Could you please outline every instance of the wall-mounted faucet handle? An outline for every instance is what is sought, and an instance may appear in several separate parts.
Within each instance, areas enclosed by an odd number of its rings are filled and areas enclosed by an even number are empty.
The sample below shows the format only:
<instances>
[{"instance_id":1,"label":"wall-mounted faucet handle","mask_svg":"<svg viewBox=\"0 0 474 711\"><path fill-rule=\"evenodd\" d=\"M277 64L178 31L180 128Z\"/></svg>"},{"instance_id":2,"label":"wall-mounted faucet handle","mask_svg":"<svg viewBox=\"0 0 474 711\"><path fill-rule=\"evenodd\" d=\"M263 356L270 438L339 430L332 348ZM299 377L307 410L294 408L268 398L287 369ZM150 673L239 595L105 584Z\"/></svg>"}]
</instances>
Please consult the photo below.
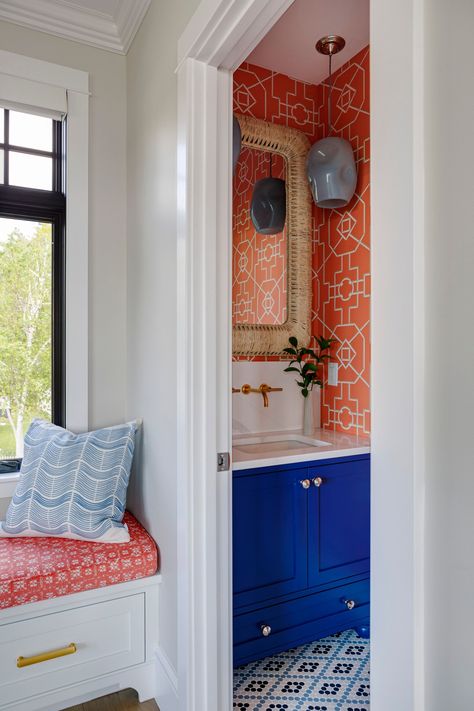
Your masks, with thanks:
<instances>
[{"instance_id":1,"label":"wall-mounted faucet handle","mask_svg":"<svg viewBox=\"0 0 474 711\"><path fill-rule=\"evenodd\" d=\"M284 390L280 387L274 388L263 382L258 388L253 388L248 384L244 384L241 389L241 392L246 395L250 393L258 393L262 394L264 403L264 408L269 406L268 392L275 392Z\"/></svg>"},{"instance_id":2,"label":"wall-mounted faucet handle","mask_svg":"<svg viewBox=\"0 0 474 711\"><path fill-rule=\"evenodd\" d=\"M281 387L272 387L264 383L262 385L261 383L259 390L262 392L268 392L266 393L273 392L280 392L284 389Z\"/></svg>"}]
</instances>

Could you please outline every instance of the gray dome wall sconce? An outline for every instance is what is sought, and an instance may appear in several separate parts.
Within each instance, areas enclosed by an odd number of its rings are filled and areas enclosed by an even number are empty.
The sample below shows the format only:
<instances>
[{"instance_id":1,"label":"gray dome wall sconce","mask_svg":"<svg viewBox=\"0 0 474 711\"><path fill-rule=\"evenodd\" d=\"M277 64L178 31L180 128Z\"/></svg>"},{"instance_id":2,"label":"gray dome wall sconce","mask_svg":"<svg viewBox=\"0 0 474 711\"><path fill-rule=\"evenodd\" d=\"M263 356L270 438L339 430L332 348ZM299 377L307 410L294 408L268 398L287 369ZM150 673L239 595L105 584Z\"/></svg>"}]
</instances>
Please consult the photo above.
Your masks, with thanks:
<instances>
[{"instance_id":1,"label":"gray dome wall sconce","mask_svg":"<svg viewBox=\"0 0 474 711\"><path fill-rule=\"evenodd\" d=\"M240 156L242 139L241 136L241 130L240 125L237 118L233 115L233 149L232 156L233 170L233 174L235 174L236 167Z\"/></svg>"},{"instance_id":2,"label":"gray dome wall sconce","mask_svg":"<svg viewBox=\"0 0 474 711\"><path fill-rule=\"evenodd\" d=\"M306 169L314 201L319 208L330 209L344 207L349 203L355 192L357 180L357 172L351 144L346 140L342 138L331 136L333 130L332 123L332 56L342 50L345 45L345 39L336 35L330 35L320 39L316 45L316 51L329 57L329 78L328 119L329 129L328 136L316 142L311 148L307 156Z\"/></svg>"},{"instance_id":3,"label":"gray dome wall sconce","mask_svg":"<svg viewBox=\"0 0 474 711\"><path fill-rule=\"evenodd\" d=\"M282 232L284 228L286 217L286 188L285 181L281 179L272 177L272 155L270 152L270 176L259 180L255 183L252 196L250 213L253 225L258 233L266 235L273 235Z\"/></svg>"}]
</instances>

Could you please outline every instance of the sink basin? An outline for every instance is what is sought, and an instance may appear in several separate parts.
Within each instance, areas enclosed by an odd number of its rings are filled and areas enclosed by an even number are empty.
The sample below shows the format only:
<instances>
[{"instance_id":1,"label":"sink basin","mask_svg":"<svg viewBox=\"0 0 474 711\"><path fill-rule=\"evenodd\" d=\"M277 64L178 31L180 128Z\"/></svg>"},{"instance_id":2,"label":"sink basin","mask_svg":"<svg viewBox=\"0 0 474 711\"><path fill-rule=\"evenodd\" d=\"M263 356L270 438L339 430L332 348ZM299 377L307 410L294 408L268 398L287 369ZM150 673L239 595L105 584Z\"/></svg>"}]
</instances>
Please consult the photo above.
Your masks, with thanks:
<instances>
[{"instance_id":1,"label":"sink basin","mask_svg":"<svg viewBox=\"0 0 474 711\"><path fill-rule=\"evenodd\" d=\"M297 434L281 434L279 435L264 435L244 437L239 437L233 444L233 449L245 454L255 454L293 452L308 450L315 448L329 446L328 442L323 441Z\"/></svg>"}]
</instances>

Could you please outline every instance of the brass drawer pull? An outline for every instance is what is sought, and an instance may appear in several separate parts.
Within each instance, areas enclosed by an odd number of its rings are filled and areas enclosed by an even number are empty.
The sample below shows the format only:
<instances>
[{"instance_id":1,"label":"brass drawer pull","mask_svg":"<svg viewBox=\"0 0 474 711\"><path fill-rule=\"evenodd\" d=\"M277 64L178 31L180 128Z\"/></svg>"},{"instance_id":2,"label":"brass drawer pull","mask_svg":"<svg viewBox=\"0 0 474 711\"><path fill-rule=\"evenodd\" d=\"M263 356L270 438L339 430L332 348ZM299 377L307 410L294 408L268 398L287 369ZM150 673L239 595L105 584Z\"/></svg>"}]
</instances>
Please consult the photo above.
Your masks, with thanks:
<instances>
[{"instance_id":1,"label":"brass drawer pull","mask_svg":"<svg viewBox=\"0 0 474 711\"><path fill-rule=\"evenodd\" d=\"M73 654L77 651L76 644L72 643L68 645L68 646L48 652L45 652L29 657L18 656L17 660L17 667L21 668L46 661Z\"/></svg>"}]
</instances>

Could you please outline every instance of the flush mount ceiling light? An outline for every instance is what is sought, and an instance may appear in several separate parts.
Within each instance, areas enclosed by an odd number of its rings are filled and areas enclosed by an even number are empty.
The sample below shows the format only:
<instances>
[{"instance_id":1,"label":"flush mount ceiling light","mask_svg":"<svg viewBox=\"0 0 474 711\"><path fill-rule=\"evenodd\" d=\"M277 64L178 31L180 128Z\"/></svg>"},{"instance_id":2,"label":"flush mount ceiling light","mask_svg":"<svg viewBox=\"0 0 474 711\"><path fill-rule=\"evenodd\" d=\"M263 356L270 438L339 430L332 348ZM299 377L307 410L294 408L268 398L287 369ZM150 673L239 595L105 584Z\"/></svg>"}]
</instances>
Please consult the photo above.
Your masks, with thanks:
<instances>
[{"instance_id":1,"label":"flush mount ceiling light","mask_svg":"<svg viewBox=\"0 0 474 711\"><path fill-rule=\"evenodd\" d=\"M343 49L346 41L341 37L336 35L330 35L322 38L316 43L316 51L329 57L328 136L314 144L308 154L306 168L313 198L317 206L327 209L343 207L347 205L355 192L357 175L353 152L350 143L345 139L333 136L332 115L332 57Z\"/></svg>"}]
</instances>

